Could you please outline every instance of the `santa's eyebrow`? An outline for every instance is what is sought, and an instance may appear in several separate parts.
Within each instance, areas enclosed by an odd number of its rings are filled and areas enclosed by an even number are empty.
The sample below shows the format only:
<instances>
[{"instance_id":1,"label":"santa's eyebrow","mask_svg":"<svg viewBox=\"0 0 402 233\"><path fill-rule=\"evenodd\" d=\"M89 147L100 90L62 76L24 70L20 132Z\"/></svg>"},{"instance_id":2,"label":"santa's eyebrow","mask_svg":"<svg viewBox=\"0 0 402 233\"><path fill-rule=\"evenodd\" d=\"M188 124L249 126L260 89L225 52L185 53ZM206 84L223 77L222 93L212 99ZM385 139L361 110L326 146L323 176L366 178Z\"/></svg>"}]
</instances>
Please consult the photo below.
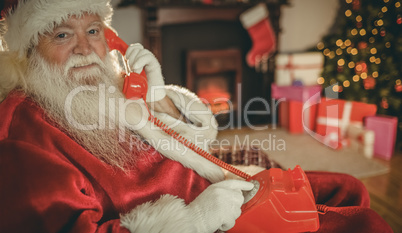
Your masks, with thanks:
<instances>
[{"instance_id":1,"label":"santa's eyebrow","mask_svg":"<svg viewBox=\"0 0 402 233\"><path fill-rule=\"evenodd\" d=\"M54 27L53 32L56 32L54 31L58 30L65 28L70 29L74 28L70 25L65 23L61 23L63 24L60 24Z\"/></svg>"},{"instance_id":2,"label":"santa's eyebrow","mask_svg":"<svg viewBox=\"0 0 402 233\"><path fill-rule=\"evenodd\" d=\"M95 21L91 23L88 25L88 27L97 26L103 27L105 25L100 21Z\"/></svg>"},{"instance_id":3,"label":"santa's eyebrow","mask_svg":"<svg viewBox=\"0 0 402 233\"><path fill-rule=\"evenodd\" d=\"M103 28L104 24L102 21L96 20L92 22L87 25L87 27L98 26L102 26ZM53 29L55 30L59 28L69 28L69 29L73 28L73 26L67 23L62 23L58 25Z\"/></svg>"}]
</instances>

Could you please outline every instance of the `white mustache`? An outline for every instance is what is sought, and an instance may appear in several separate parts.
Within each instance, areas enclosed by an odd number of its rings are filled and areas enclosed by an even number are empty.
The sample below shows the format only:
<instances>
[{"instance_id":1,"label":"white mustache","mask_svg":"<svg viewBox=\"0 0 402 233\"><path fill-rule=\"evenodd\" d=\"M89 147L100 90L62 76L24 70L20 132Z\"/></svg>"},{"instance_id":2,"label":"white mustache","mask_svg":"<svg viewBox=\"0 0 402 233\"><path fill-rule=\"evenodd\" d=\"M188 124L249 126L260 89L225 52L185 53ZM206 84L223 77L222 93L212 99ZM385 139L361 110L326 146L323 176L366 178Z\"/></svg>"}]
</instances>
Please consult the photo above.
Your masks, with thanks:
<instances>
[{"instance_id":1,"label":"white mustache","mask_svg":"<svg viewBox=\"0 0 402 233\"><path fill-rule=\"evenodd\" d=\"M86 56L78 55L73 55L68 59L64 68L64 73L66 76L71 68L75 68L82 67L90 65L95 64L101 67L101 68L105 68L105 66L104 62L100 59L98 55L93 52L92 53Z\"/></svg>"},{"instance_id":2,"label":"white mustache","mask_svg":"<svg viewBox=\"0 0 402 233\"><path fill-rule=\"evenodd\" d=\"M85 64L78 64L73 67L76 68L77 68L86 66L94 64L95 63L89 63Z\"/></svg>"}]
</instances>

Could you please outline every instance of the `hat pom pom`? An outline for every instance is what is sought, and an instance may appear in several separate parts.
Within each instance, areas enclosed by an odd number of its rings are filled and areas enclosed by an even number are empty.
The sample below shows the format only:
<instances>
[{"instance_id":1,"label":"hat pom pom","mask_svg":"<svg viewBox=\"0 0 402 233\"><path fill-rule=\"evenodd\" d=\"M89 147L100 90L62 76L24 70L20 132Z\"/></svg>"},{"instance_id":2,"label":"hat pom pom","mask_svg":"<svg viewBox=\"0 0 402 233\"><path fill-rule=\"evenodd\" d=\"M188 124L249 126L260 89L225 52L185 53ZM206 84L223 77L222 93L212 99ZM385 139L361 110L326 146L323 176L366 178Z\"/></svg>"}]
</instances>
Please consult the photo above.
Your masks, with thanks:
<instances>
[{"instance_id":1,"label":"hat pom pom","mask_svg":"<svg viewBox=\"0 0 402 233\"><path fill-rule=\"evenodd\" d=\"M8 51L2 51L0 54L0 68L1 72L0 73L0 102L7 96L10 91L18 86L24 86L23 77L26 70L27 64L26 59L19 57L17 53Z\"/></svg>"}]
</instances>

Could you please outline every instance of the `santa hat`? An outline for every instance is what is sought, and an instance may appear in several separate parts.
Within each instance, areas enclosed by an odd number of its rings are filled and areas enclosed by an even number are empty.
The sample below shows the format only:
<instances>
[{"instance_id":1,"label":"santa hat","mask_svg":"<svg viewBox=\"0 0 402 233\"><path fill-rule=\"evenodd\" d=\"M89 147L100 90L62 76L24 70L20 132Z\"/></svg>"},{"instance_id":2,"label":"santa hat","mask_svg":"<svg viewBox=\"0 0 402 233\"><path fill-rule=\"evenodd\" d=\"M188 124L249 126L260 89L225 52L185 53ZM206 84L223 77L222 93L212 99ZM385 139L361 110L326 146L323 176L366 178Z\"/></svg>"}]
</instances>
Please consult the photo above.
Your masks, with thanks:
<instances>
[{"instance_id":1,"label":"santa hat","mask_svg":"<svg viewBox=\"0 0 402 233\"><path fill-rule=\"evenodd\" d=\"M4 19L5 33L3 39L9 51L16 51L20 57L24 57L30 47L37 45L38 43L39 36L47 32L51 32L54 28L57 25L68 19L72 15L80 16L84 13L96 14L100 16L103 21L108 25L110 24L111 18L113 11L109 0L24 0L6 0L1 14Z\"/></svg>"},{"instance_id":2,"label":"santa hat","mask_svg":"<svg viewBox=\"0 0 402 233\"><path fill-rule=\"evenodd\" d=\"M54 27L66 20L73 15L80 16L86 13L99 15L101 19L106 25L110 26L113 10L110 4L110 0L6 0L1 4L0 37L0 70L2 71L0 75L0 102L2 95L4 97L6 90L13 86L21 77L28 52L29 49L37 45L39 41L39 36L47 32L53 31Z\"/></svg>"}]
</instances>

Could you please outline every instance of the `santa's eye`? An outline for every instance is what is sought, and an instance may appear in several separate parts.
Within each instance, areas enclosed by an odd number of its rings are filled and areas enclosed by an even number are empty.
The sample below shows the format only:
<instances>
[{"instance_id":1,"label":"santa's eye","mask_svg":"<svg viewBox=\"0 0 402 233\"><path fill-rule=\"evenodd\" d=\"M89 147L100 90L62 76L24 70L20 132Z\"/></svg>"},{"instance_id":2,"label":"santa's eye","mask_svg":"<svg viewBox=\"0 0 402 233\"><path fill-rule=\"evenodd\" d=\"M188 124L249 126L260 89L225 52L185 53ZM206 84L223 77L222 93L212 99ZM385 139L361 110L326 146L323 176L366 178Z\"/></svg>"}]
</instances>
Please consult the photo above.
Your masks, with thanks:
<instances>
[{"instance_id":1,"label":"santa's eye","mask_svg":"<svg viewBox=\"0 0 402 233\"><path fill-rule=\"evenodd\" d=\"M98 34L99 32L100 31L96 29L92 29L88 31L89 34L94 35Z\"/></svg>"},{"instance_id":2,"label":"santa's eye","mask_svg":"<svg viewBox=\"0 0 402 233\"><path fill-rule=\"evenodd\" d=\"M59 39L67 38L65 37L67 36L66 33L60 33L55 36Z\"/></svg>"}]
</instances>

